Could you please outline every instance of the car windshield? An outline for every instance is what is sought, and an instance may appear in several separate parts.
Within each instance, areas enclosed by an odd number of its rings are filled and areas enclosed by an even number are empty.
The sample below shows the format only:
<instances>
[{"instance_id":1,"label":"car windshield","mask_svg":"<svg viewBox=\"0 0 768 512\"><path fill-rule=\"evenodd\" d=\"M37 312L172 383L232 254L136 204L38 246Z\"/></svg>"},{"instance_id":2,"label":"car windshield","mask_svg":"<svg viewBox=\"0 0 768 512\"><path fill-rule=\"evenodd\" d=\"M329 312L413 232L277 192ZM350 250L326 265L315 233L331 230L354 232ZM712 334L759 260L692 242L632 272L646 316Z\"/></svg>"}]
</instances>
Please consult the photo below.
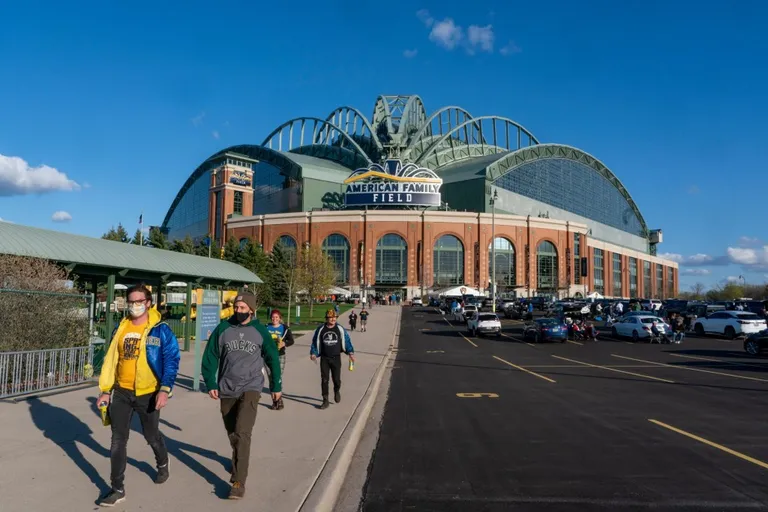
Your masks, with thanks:
<instances>
[{"instance_id":1,"label":"car windshield","mask_svg":"<svg viewBox=\"0 0 768 512\"><path fill-rule=\"evenodd\" d=\"M740 319L749 320L758 320L760 319L758 315L754 313L739 313L735 316Z\"/></svg>"},{"instance_id":2,"label":"car windshield","mask_svg":"<svg viewBox=\"0 0 768 512\"><path fill-rule=\"evenodd\" d=\"M646 317L647 318L642 318L642 323L649 324L653 323L654 321L658 323L663 323L663 322L660 318Z\"/></svg>"},{"instance_id":3,"label":"car windshield","mask_svg":"<svg viewBox=\"0 0 768 512\"><path fill-rule=\"evenodd\" d=\"M478 318L479 321L491 321L498 320L497 316L493 314L480 314Z\"/></svg>"},{"instance_id":4,"label":"car windshield","mask_svg":"<svg viewBox=\"0 0 768 512\"><path fill-rule=\"evenodd\" d=\"M557 321L553 319L543 319L541 320L537 320L537 323L541 326L545 327L549 327L559 325Z\"/></svg>"}]
</instances>

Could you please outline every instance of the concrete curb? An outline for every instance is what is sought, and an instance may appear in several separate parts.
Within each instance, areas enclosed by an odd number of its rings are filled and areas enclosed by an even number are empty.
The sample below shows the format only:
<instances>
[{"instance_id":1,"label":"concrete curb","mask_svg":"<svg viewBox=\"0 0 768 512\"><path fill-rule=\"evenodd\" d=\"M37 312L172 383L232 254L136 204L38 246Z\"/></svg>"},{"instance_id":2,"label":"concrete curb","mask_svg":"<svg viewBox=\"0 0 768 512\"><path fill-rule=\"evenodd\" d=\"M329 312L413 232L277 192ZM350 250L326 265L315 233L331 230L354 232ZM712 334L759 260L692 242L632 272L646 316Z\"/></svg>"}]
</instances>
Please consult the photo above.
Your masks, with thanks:
<instances>
[{"instance_id":1,"label":"concrete curb","mask_svg":"<svg viewBox=\"0 0 768 512\"><path fill-rule=\"evenodd\" d=\"M386 368L398 344L400 322L402 311L402 306L397 313L396 327L390 347L371 380L365 393L356 407L355 411L339 436L325 464L321 469L302 503L298 508L296 512L333 512L348 470L377 397Z\"/></svg>"}]
</instances>

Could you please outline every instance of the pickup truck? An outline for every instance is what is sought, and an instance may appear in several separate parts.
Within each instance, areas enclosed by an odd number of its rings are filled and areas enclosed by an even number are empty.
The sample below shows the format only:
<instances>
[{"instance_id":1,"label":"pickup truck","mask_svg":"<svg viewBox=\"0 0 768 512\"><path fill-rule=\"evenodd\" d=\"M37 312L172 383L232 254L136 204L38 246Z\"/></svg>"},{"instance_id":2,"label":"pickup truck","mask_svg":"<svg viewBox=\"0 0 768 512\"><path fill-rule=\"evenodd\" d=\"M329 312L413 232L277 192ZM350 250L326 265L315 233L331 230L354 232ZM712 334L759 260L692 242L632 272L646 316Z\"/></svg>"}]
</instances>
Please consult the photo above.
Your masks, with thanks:
<instances>
[{"instance_id":1,"label":"pickup truck","mask_svg":"<svg viewBox=\"0 0 768 512\"><path fill-rule=\"evenodd\" d=\"M483 334L494 334L498 337L501 333L501 324L498 316L493 313L477 313L468 319L467 326L470 335Z\"/></svg>"}]
</instances>

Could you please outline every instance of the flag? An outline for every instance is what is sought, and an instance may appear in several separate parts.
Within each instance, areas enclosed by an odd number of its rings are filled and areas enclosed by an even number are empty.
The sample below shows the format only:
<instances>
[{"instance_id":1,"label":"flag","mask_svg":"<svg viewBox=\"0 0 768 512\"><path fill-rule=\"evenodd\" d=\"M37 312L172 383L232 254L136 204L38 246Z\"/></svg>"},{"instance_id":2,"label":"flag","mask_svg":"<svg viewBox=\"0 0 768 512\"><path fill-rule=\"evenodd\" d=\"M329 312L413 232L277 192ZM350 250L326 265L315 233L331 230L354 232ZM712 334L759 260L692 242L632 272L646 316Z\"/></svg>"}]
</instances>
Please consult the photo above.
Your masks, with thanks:
<instances>
[{"instance_id":1,"label":"flag","mask_svg":"<svg viewBox=\"0 0 768 512\"><path fill-rule=\"evenodd\" d=\"M143 222L143 214L144 213L140 214L139 220L139 224L142 224Z\"/></svg>"}]
</instances>

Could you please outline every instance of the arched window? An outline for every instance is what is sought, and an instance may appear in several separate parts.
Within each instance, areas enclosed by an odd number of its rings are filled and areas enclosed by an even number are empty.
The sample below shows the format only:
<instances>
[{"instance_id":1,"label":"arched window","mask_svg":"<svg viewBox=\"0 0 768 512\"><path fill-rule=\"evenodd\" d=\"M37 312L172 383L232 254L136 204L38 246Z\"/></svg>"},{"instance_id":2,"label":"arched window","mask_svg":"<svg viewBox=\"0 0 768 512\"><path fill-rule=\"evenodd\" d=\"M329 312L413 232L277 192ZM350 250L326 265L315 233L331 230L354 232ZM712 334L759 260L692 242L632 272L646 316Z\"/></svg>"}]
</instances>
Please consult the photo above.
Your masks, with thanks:
<instances>
[{"instance_id":1,"label":"arched window","mask_svg":"<svg viewBox=\"0 0 768 512\"><path fill-rule=\"evenodd\" d=\"M247 244L249 239L245 237L239 240L239 246L241 250L245 248Z\"/></svg>"},{"instance_id":2,"label":"arched window","mask_svg":"<svg viewBox=\"0 0 768 512\"><path fill-rule=\"evenodd\" d=\"M496 237L493 243L489 245L488 253L489 259L489 281L493 281L493 250L495 244L495 269L497 289L502 292L506 287L513 287L516 283L516 266L515 247L508 239L501 237Z\"/></svg>"},{"instance_id":3,"label":"arched window","mask_svg":"<svg viewBox=\"0 0 768 512\"><path fill-rule=\"evenodd\" d=\"M464 247L461 241L455 235L442 235L436 242L434 246L433 257L433 278L434 286L446 286L464 284Z\"/></svg>"},{"instance_id":4,"label":"arched window","mask_svg":"<svg viewBox=\"0 0 768 512\"><path fill-rule=\"evenodd\" d=\"M407 244L404 238L397 234L388 234L381 237L378 241L376 247L376 261L375 280L376 284L396 284L403 285L407 283Z\"/></svg>"},{"instance_id":5,"label":"arched window","mask_svg":"<svg viewBox=\"0 0 768 512\"><path fill-rule=\"evenodd\" d=\"M349 273L350 245L348 241L343 235L337 234L332 234L325 238L322 244L322 250L334 263L336 271L335 279L337 284L345 284L349 282Z\"/></svg>"},{"instance_id":6,"label":"arched window","mask_svg":"<svg viewBox=\"0 0 768 512\"><path fill-rule=\"evenodd\" d=\"M275 243L274 246L279 246L286 254L290 260L295 260L296 255L297 251L297 244L296 240L292 237L288 235L281 235Z\"/></svg>"},{"instance_id":7,"label":"arched window","mask_svg":"<svg viewBox=\"0 0 768 512\"><path fill-rule=\"evenodd\" d=\"M539 293L556 294L558 289L558 257L556 247L550 242L545 240L539 243L537 250L537 288Z\"/></svg>"}]
</instances>

